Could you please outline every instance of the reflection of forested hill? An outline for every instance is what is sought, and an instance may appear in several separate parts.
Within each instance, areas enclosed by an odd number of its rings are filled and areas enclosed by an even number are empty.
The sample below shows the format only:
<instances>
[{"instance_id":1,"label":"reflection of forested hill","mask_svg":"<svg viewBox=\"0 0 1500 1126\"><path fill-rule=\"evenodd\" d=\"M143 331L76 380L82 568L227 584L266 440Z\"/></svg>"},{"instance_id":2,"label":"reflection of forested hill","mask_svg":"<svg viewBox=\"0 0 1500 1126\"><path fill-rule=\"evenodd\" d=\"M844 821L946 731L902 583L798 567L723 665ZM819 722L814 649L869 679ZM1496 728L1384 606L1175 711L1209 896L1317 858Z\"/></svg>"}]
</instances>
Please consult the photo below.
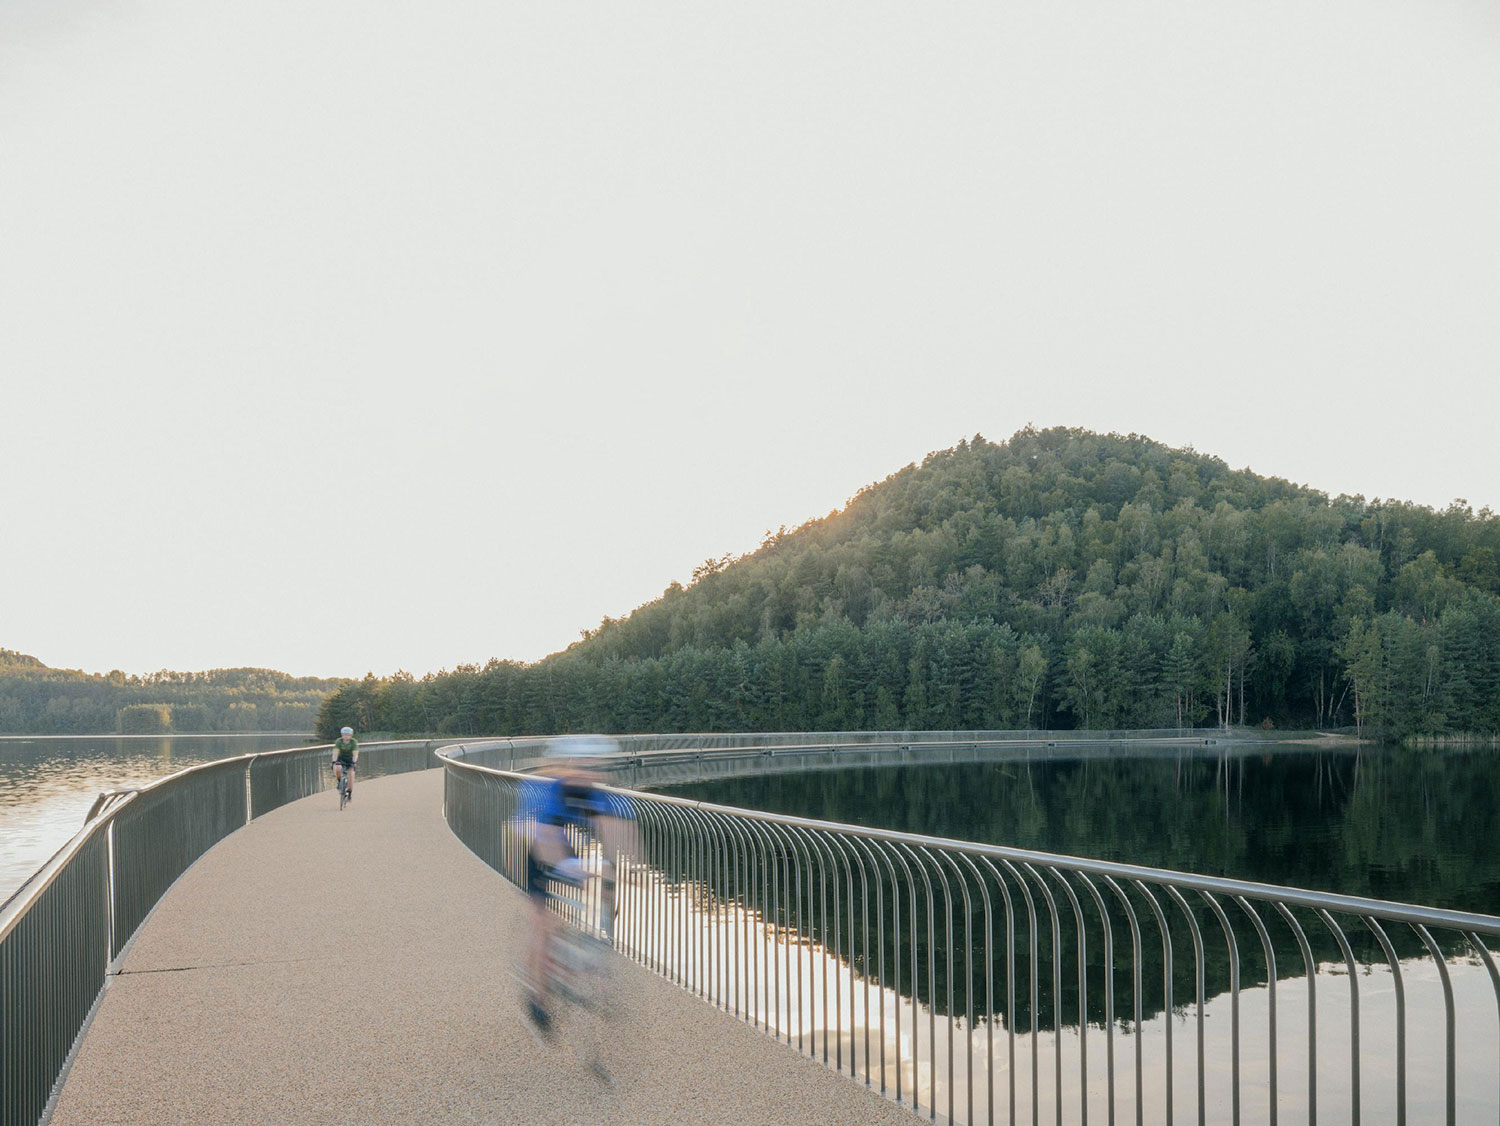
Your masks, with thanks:
<instances>
[{"instance_id":1,"label":"reflection of forested hill","mask_svg":"<svg viewBox=\"0 0 1500 1126\"><path fill-rule=\"evenodd\" d=\"M1488 752L1415 754L1393 749L1352 754L1311 752L1210 756L1186 752L1167 755L1136 749L1112 758L865 768L744 777L669 787L668 792L696 800L1028 849L1490 914L1500 912L1500 857L1492 843L1500 832L1500 759ZM1299 944L1269 910L1263 913L1282 978L1305 974ZM1228 946L1212 939L1205 944L1205 979L1210 997L1231 987ZM1227 902L1241 928L1242 987L1268 979L1246 920ZM1148 939L1143 945L1147 1014L1160 1011L1161 945ZM1338 964L1343 954L1332 933L1300 912L1317 960ZM1179 1002L1193 996L1194 961L1180 931L1174 990ZM1353 922L1346 936L1360 961L1379 964L1384 954L1368 928ZM1424 947L1408 927L1390 927L1387 934L1402 958L1420 957ZM947 969L940 958L935 967L937 990L917 978L918 995L943 1011ZM1204 935L1217 936L1217 923L1205 904L1193 899L1194 915ZM1118 1011L1129 1012L1128 974L1116 973ZM1076 1011L1074 981L1064 975L1064 1020ZM1114 918L1119 952L1128 951L1126 919ZM1091 1012L1103 1012L1102 981L1094 978ZM1024 925L1015 932L1019 967L1027 954ZM976 998L985 995L982 963L972 979ZM992 970L1003 981L1007 965L1002 946ZM982 934L982 916L975 910L968 934ZM1441 944L1457 951L1454 935L1439 931ZM914 941L925 950L928 940L919 926ZM888 930L888 949L901 949L895 933ZM1055 1018L1050 1008L1042 1013L1044 1028ZM860 906L858 880L848 894ZM817 930L814 937L829 943L834 936ZM1029 1019L1022 988L1020 1010Z\"/></svg>"},{"instance_id":2,"label":"reflection of forested hill","mask_svg":"<svg viewBox=\"0 0 1500 1126\"><path fill-rule=\"evenodd\" d=\"M663 791L696 800L978 842L1492 914L1500 913L1500 853L1492 845L1500 834L1500 757L1486 751L1413 755L1395 748L1360 753L1270 750L1260 754L1123 751L1117 757L850 769L747 777L674 786Z\"/></svg>"},{"instance_id":3,"label":"reflection of forested hill","mask_svg":"<svg viewBox=\"0 0 1500 1126\"><path fill-rule=\"evenodd\" d=\"M59 734L274 731L303 733L312 730L320 704L344 682L336 679L296 678L272 670L245 668L189 673L163 671L142 676L128 676L119 670L103 675L51 668L33 657L0 649L0 733Z\"/></svg>"},{"instance_id":4,"label":"reflection of forested hill","mask_svg":"<svg viewBox=\"0 0 1500 1126\"><path fill-rule=\"evenodd\" d=\"M568 650L531 666L501 662L425 679L351 685L325 712L325 728L349 716L381 729L513 732L591 728L640 731L880 728L1147 727L1226 722L1305 726L1380 722L1393 734L1500 730L1500 520L1458 502L1442 511L1402 502L1335 497L1139 437L1027 428L999 445L976 437L864 489L840 512L771 535L749 556L712 560L625 619L607 619Z\"/></svg>"}]
</instances>

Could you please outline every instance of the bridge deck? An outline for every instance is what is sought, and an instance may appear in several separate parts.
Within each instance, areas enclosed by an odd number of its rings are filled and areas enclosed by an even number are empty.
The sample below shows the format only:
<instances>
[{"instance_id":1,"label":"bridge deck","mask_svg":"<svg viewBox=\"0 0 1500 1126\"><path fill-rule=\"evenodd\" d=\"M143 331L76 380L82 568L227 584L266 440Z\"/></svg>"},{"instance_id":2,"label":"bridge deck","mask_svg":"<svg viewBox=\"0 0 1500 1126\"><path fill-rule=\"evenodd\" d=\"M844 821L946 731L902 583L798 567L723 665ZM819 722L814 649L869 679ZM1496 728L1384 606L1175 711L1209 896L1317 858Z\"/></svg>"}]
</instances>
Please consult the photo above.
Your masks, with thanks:
<instances>
[{"instance_id":1,"label":"bridge deck","mask_svg":"<svg viewBox=\"0 0 1500 1126\"><path fill-rule=\"evenodd\" d=\"M623 960L619 980L630 1014L606 1048L608 1062L622 1081L613 1092L599 1085L568 1045L540 1047L523 1020L510 971L527 932L524 897L460 845L441 818L441 770L362 782L350 810L341 813L331 792L274 811L219 844L180 880L146 924L111 982L58 1100L52 1123L276 1122L787 1122L911 1123L910 1113Z\"/></svg>"}]
</instances>

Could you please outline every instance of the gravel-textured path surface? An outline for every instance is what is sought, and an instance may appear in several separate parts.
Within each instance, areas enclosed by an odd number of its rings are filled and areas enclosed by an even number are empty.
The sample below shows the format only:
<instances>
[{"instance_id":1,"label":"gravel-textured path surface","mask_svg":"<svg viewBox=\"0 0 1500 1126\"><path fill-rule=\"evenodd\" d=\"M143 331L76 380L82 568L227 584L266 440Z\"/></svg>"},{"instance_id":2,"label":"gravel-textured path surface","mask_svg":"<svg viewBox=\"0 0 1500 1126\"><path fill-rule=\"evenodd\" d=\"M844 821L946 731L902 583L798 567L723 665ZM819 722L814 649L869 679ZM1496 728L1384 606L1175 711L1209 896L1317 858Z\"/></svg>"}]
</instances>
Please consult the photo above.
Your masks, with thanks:
<instances>
[{"instance_id":1,"label":"gravel-textured path surface","mask_svg":"<svg viewBox=\"0 0 1500 1126\"><path fill-rule=\"evenodd\" d=\"M527 1029L510 975L527 931L525 899L456 841L441 818L441 770L362 782L350 810L341 813L331 792L274 811L219 844L180 880L146 924L105 996L60 1096L52 1123L537 1123L912 1123L912 1114L641 969L621 959L618 980L630 1013L612 1032L605 1055L620 1083L612 1090L595 1081L571 1046L541 1047Z\"/></svg>"}]
</instances>

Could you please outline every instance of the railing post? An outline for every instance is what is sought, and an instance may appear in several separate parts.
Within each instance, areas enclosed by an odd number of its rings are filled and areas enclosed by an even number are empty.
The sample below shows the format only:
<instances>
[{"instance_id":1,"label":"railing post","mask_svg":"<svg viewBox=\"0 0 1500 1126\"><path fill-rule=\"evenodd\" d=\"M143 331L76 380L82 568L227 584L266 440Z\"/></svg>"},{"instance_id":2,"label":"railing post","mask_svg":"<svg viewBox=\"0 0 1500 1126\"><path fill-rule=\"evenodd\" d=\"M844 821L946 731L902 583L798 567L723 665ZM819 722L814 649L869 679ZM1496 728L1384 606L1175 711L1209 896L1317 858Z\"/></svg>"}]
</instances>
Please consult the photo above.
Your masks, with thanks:
<instances>
[{"instance_id":1,"label":"railing post","mask_svg":"<svg viewBox=\"0 0 1500 1126\"><path fill-rule=\"evenodd\" d=\"M115 861L114 834L115 822L111 813L110 820L106 830L106 864L105 905L107 924L105 928L106 944L104 964L106 973L114 958L115 942Z\"/></svg>"}]
</instances>

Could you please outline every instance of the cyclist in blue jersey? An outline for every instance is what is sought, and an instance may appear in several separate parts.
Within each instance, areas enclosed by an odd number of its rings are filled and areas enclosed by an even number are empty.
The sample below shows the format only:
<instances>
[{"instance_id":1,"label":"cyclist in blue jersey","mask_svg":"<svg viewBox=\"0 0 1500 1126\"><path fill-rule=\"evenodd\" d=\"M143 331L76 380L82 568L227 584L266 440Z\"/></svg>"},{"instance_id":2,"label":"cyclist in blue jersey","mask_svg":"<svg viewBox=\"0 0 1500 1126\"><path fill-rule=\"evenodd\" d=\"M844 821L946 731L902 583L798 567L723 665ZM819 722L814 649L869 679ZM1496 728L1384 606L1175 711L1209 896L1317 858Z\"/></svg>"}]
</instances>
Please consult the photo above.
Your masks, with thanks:
<instances>
[{"instance_id":1,"label":"cyclist in blue jersey","mask_svg":"<svg viewBox=\"0 0 1500 1126\"><path fill-rule=\"evenodd\" d=\"M529 1017L541 1035L551 1035L550 1009L552 984L551 951L561 921L548 907L547 881L553 879L581 883L588 870L569 842L567 829L577 827L603 846L601 927L607 940L612 938L616 890L613 859L619 849L633 850L628 809L624 802L600 789L601 777L597 769L603 759L619 751L614 740L600 736L569 736L554 740L548 751L549 763L524 781L521 797L523 817L534 820L534 838L527 857L527 891L533 905L533 925L527 963L530 990L527 1003Z\"/></svg>"}]
</instances>

